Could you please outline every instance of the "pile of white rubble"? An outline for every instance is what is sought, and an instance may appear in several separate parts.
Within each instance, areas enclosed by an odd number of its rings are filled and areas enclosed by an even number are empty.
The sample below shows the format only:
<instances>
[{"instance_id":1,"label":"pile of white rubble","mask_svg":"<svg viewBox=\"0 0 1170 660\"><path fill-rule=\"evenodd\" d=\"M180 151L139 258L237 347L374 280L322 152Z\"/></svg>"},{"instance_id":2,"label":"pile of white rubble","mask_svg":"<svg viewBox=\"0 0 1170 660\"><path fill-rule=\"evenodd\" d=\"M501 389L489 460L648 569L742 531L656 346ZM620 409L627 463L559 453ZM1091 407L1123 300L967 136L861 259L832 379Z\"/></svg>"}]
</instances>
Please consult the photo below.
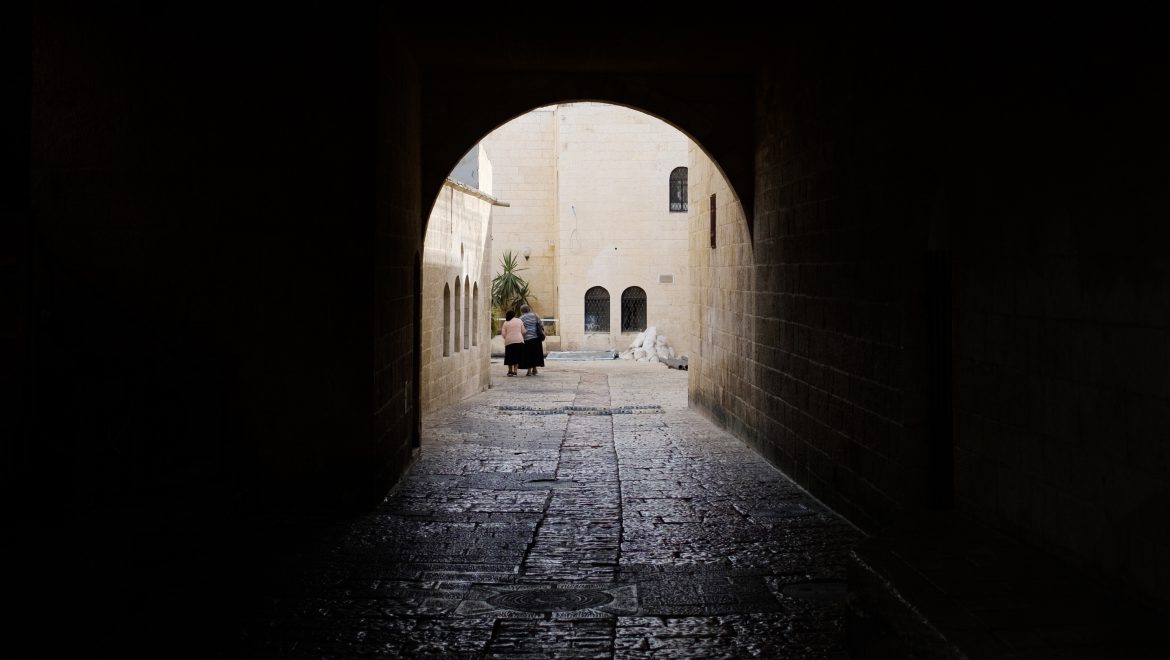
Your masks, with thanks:
<instances>
[{"instance_id":1,"label":"pile of white rubble","mask_svg":"<svg viewBox=\"0 0 1170 660\"><path fill-rule=\"evenodd\" d=\"M658 335L656 326L652 326L635 337L628 349L620 353L619 358L627 360L635 360L639 362L659 362L676 357L674 350L670 346L666 335Z\"/></svg>"}]
</instances>

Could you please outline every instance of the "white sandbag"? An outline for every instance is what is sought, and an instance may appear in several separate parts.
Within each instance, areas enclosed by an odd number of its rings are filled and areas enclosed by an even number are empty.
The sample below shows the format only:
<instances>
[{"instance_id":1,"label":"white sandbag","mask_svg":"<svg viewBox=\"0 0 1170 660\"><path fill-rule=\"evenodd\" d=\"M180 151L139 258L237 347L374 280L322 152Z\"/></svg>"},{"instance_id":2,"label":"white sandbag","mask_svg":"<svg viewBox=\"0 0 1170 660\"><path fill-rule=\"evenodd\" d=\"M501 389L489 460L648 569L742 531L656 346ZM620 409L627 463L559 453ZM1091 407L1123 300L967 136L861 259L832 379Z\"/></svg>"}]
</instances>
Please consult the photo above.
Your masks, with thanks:
<instances>
[{"instance_id":1,"label":"white sandbag","mask_svg":"<svg viewBox=\"0 0 1170 660\"><path fill-rule=\"evenodd\" d=\"M664 335L658 335L656 339L655 344L660 346L668 343L667 337Z\"/></svg>"},{"instance_id":2,"label":"white sandbag","mask_svg":"<svg viewBox=\"0 0 1170 660\"><path fill-rule=\"evenodd\" d=\"M655 344L657 333L657 329L655 326L651 326L645 331L642 346L648 348L652 348Z\"/></svg>"},{"instance_id":3,"label":"white sandbag","mask_svg":"<svg viewBox=\"0 0 1170 660\"><path fill-rule=\"evenodd\" d=\"M628 347L632 349L641 347L645 339L645 332L641 332L632 341Z\"/></svg>"},{"instance_id":4,"label":"white sandbag","mask_svg":"<svg viewBox=\"0 0 1170 660\"><path fill-rule=\"evenodd\" d=\"M620 358L624 360L629 360L633 359L633 355L632 351L626 351L620 354Z\"/></svg>"},{"instance_id":5,"label":"white sandbag","mask_svg":"<svg viewBox=\"0 0 1170 660\"><path fill-rule=\"evenodd\" d=\"M673 356L670 355L670 350L668 346L663 345L656 348L656 354L658 358L663 360L668 359Z\"/></svg>"},{"instance_id":6,"label":"white sandbag","mask_svg":"<svg viewBox=\"0 0 1170 660\"><path fill-rule=\"evenodd\" d=\"M639 360L643 359L647 357L647 350L642 348L637 348L633 353L633 357Z\"/></svg>"},{"instance_id":7,"label":"white sandbag","mask_svg":"<svg viewBox=\"0 0 1170 660\"><path fill-rule=\"evenodd\" d=\"M635 361L640 362L646 362L648 361L647 358L643 357L641 358L639 358Z\"/></svg>"},{"instance_id":8,"label":"white sandbag","mask_svg":"<svg viewBox=\"0 0 1170 660\"><path fill-rule=\"evenodd\" d=\"M653 363L657 363L661 362L657 354L653 355L647 359L648 362Z\"/></svg>"}]
</instances>

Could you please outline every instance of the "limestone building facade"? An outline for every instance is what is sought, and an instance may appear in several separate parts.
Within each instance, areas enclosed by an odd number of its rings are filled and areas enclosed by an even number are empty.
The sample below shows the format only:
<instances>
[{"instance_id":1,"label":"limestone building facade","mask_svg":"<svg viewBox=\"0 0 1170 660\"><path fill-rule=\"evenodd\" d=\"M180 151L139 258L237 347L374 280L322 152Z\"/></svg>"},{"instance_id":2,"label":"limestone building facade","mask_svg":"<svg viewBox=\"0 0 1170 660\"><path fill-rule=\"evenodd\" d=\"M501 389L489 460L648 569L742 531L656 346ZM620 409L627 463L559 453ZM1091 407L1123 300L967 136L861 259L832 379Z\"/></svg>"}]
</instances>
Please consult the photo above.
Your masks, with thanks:
<instances>
[{"instance_id":1,"label":"limestone building facade","mask_svg":"<svg viewBox=\"0 0 1170 660\"><path fill-rule=\"evenodd\" d=\"M501 203L491 195L492 167L484 151L476 147L463 159L445 182L429 216L425 238L422 265L421 374L420 406L423 414L437 410L488 388L490 355L491 226L493 211Z\"/></svg>"},{"instance_id":2,"label":"limestone building facade","mask_svg":"<svg viewBox=\"0 0 1170 660\"><path fill-rule=\"evenodd\" d=\"M679 355L690 352L690 287L686 182L689 139L677 129L647 114L611 104L580 102L539 108L501 126L481 140L492 159L494 193L511 205L496 209L492 219L493 274L499 270L499 256L509 250L522 256L523 276L530 284L538 314L557 323L549 346L567 350L622 350L650 324L666 335Z\"/></svg>"}]
</instances>

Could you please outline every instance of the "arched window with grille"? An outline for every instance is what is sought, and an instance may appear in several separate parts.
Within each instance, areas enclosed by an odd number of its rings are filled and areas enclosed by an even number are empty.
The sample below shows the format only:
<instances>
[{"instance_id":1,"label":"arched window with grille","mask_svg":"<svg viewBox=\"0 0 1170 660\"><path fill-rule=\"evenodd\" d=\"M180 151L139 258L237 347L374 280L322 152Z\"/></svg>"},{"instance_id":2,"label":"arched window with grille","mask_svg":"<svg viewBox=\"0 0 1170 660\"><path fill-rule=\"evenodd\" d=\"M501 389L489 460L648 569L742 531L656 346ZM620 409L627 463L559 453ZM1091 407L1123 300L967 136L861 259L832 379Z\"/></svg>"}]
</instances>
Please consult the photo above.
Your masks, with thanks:
<instances>
[{"instance_id":1,"label":"arched window with grille","mask_svg":"<svg viewBox=\"0 0 1170 660\"><path fill-rule=\"evenodd\" d=\"M449 284L445 284L443 294L443 325L442 348L442 353L444 357L449 356L451 352L451 315L452 311L451 306L451 290Z\"/></svg>"},{"instance_id":2,"label":"arched window with grille","mask_svg":"<svg viewBox=\"0 0 1170 660\"><path fill-rule=\"evenodd\" d=\"M453 332L454 350L457 354L461 349L460 337L461 317L461 303L462 299L461 292L461 279L457 277L455 280L454 299L454 323Z\"/></svg>"},{"instance_id":3,"label":"arched window with grille","mask_svg":"<svg viewBox=\"0 0 1170 660\"><path fill-rule=\"evenodd\" d=\"M610 333L610 294L604 287L594 286L587 291L584 298L584 332L589 333Z\"/></svg>"},{"instance_id":4,"label":"arched window with grille","mask_svg":"<svg viewBox=\"0 0 1170 660\"><path fill-rule=\"evenodd\" d=\"M647 307L647 299L645 291L641 287L633 286L623 291L621 299L621 332L639 332L646 329Z\"/></svg>"},{"instance_id":5,"label":"arched window with grille","mask_svg":"<svg viewBox=\"0 0 1170 660\"><path fill-rule=\"evenodd\" d=\"M688 167L677 167L671 172L669 182L669 208L670 212L687 212L688 192L687 188L688 184Z\"/></svg>"}]
</instances>

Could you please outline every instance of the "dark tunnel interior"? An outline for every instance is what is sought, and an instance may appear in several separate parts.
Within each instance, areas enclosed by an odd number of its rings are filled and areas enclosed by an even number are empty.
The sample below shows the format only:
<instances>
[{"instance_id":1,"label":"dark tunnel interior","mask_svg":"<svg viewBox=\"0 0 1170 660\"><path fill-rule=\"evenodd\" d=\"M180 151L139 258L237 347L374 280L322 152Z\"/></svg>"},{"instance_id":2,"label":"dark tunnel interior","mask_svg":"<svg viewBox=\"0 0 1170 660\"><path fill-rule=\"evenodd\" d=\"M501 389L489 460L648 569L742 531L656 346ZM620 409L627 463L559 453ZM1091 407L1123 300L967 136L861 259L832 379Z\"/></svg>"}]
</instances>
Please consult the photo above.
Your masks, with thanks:
<instances>
[{"instance_id":1,"label":"dark tunnel interior","mask_svg":"<svg viewBox=\"0 0 1170 660\"><path fill-rule=\"evenodd\" d=\"M706 362L719 386L691 386L690 403L874 540L931 547L923 531L962 523L1069 564L1078 579L1124 594L1142 614L1165 622L1170 599L1170 134L1167 41L1148 23L1006 25L997 20L868 22L818 19L663 30L578 27L546 34L505 24L429 27L377 6L214 15L197 11L75 11L39 4L8 28L17 83L8 97L1 260L5 268L3 476L14 589L8 615L44 647L220 657L238 639L234 623L258 594L252 576L275 552L303 546L375 506L408 470L419 446L416 264L433 198L453 164L488 131L533 107L589 98L643 109L685 131L717 161L743 206L752 244L752 276L743 296L737 351Z\"/></svg>"}]
</instances>

